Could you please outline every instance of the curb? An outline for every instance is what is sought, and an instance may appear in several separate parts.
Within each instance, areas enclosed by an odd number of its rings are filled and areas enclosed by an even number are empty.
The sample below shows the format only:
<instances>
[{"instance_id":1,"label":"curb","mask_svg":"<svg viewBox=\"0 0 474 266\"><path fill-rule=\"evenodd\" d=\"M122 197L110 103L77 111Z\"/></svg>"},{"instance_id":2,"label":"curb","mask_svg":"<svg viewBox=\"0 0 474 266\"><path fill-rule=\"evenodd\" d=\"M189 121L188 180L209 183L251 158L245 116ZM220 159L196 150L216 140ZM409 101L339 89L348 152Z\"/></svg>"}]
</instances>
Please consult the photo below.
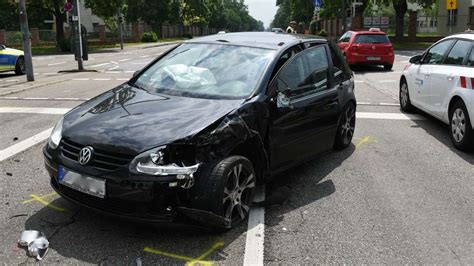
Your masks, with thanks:
<instances>
[{"instance_id":1,"label":"curb","mask_svg":"<svg viewBox=\"0 0 474 266\"><path fill-rule=\"evenodd\" d=\"M173 42L158 44L152 45L140 48L142 49L146 49L159 47L178 44L185 42L183 41L175 41L177 42Z\"/></svg>"},{"instance_id":2,"label":"curb","mask_svg":"<svg viewBox=\"0 0 474 266\"><path fill-rule=\"evenodd\" d=\"M3 96L8 95L25 91L32 89L37 88L54 84L62 82L64 82L64 80L56 80L58 81L53 81L41 84L34 85L30 87L18 89L19 90L9 91L11 92L0 93L0 96Z\"/></svg>"}]
</instances>

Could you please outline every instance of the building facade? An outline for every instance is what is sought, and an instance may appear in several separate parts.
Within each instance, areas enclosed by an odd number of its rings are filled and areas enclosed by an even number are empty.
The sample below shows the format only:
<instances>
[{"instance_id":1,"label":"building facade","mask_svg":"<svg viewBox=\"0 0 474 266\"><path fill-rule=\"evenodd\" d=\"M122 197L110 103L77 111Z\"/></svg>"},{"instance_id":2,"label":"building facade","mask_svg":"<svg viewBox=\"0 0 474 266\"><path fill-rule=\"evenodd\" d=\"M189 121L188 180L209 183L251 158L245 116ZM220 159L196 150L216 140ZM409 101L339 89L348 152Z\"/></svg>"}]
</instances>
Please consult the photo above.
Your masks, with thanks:
<instances>
[{"instance_id":1,"label":"building facade","mask_svg":"<svg viewBox=\"0 0 474 266\"><path fill-rule=\"evenodd\" d=\"M452 11L452 16L450 15L450 11L447 10L447 5L453 0L439 0L438 21L438 33L441 35L447 35L456 33L463 32L468 29L474 30L474 0L457 0L457 9Z\"/></svg>"}]
</instances>

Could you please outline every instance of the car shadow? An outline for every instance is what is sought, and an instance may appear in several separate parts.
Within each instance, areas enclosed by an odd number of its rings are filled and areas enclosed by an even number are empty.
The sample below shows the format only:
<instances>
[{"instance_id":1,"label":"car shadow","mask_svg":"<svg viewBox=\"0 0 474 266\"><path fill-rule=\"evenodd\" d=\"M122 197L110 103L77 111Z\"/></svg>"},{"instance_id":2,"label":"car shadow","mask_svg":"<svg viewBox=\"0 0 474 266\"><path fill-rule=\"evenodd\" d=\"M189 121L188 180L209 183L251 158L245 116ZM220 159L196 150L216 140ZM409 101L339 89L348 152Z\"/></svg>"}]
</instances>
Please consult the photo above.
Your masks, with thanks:
<instances>
[{"instance_id":1,"label":"car shadow","mask_svg":"<svg viewBox=\"0 0 474 266\"><path fill-rule=\"evenodd\" d=\"M351 70L356 74L376 73L389 73L394 71L392 70L386 70L382 67L384 66L380 66L374 65L376 66L370 65L353 65L352 67L351 65Z\"/></svg>"},{"instance_id":2,"label":"car shadow","mask_svg":"<svg viewBox=\"0 0 474 266\"><path fill-rule=\"evenodd\" d=\"M3 73L0 73L0 79L5 78L17 77L18 76L13 73L15 72L7 72Z\"/></svg>"},{"instance_id":3,"label":"car shadow","mask_svg":"<svg viewBox=\"0 0 474 266\"><path fill-rule=\"evenodd\" d=\"M336 187L331 179L326 179L326 177L344 162L348 158L354 153L356 145L352 144L347 148L340 151L333 151L322 155L315 159L295 168L289 170L276 176L275 179L266 186L267 202L267 206L272 213L272 219L266 219L266 225L271 227L276 226L281 222L285 214L294 210L302 207L329 196L336 192Z\"/></svg>"},{"instance_id":4,"label":"car shadow","mask_svg":"<svg viewBox=\"0 0 474 266\"><path fill-rule=\"evenodd\" d=\"M247 223L243 222L234 229L224 233L218 233L198 226L173 224L152 224L128 221L112 216L105 215L77 205L59 197L51 202L49 207L44 207L27 219L25 223L25 230L38 230L45 233L50 243L50 250L44 261L48 263L86 263L118 265L116 264L136 265L136 259L140 258L144 264L185 264L186 260L171 258L173 254L183 257L197 258L214 245L221 242L223 246L210 253L204 260L210 260L218 262L226 260L228 254L221 249L233 243L240 235L244 234L247 229ZM160 252L173 253L170 255L161 255L145 252L144 248L151 248ZM58 208L64 210L58 212Z\"/></svg>"},{"instance_id":5,"label":"car shadow","mask_svg":"<svg viewBox=\"0 0 474 266\"><path fill-rule=\"evenodd\" d=\"M450 137L449 126L437 119L427 114L420 110L415 111L427 119L425 120L412 120L417 124L411 127L418 127L424 130L430 135L437 139L441 143L448 147L450 150L470 164L474 164L474 152L464 152L459 150L455 148L451 141Z\"/></svg>"}]
</instances>

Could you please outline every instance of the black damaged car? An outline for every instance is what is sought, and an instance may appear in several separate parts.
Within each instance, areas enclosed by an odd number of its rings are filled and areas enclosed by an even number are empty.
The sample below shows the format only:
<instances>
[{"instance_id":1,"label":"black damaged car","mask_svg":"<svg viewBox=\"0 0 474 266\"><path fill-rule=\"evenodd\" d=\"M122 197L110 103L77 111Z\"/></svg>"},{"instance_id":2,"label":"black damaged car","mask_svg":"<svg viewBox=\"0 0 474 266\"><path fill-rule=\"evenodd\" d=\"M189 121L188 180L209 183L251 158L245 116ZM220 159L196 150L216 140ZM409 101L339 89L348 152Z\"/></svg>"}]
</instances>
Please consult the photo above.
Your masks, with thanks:
<instances>
[{"instance_id":1,"label":"black damaged car","mask_svg":"<svg viewBox=\"0 0 474 266\"><path fill-rule=\"evenodd\" d=\"M85 206L111 214L134 219L157 222L188 221L193 220L214 228L230 229L245 219L249 211L257 185L264 183L277 173L299 164L333 148L342 149L350 144L354 131L356 106L353 75L336 46L327 40L316 37L268 33L234 33L209 36L188 41L166 52L139 72L128 82L96 97L71 110L55 126L47 145L43 149L46 167L51 177L51 185L62 197Z\"/></svg>"}]
</instances>

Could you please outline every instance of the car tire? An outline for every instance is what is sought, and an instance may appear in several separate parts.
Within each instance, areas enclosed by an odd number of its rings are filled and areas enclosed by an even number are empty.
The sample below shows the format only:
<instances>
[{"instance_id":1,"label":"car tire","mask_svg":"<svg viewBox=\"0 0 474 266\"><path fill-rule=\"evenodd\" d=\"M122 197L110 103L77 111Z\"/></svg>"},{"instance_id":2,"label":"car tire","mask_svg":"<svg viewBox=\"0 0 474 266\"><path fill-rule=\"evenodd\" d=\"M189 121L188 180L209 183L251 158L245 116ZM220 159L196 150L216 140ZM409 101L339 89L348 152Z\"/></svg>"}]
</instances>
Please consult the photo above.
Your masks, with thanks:
<instances>
[{"instance_id":1,"label":"car tire","mask_svg":"<svg viewBox=\"0 0 474 266\"><path fill-rule=\"evenodd\" d=\"M406 80L403 79L400 84L399 96L400 108L403 112L410 113L414 111L415 111L416 108L411 104L408 87Z\"/></svg>"},{"instance_id":2,"label":"car tire","mask_svg":"<svg viewBox=\"0 0 474 266\"><path fill-rule=\"evenodd\" d=\"M228 221L220 227L213 224L207 224L201 221L205 225L217 231L221 232L233 228L245 220L248 215L253 199L257 182L255 172L251 162L247 158L240 156L231 156L220 161L203 165L196 174L195 181L195 185L191 190L191 200L190 204L192 208L207 211L224 218Z\"/></svg>"},{"instance_id":3,"label":"car tire","mask_svg":"<svg viewBox=\"0 0 474 266\"><path fill-rule=\"evenodd\" d=\"M474 131L471 124L469 115L466 107L463 101L459 100L454 103L450 110L449 115L449 119L450 137L454 146L458 149L464 151L472 151L474 148Z\"/></svg>"},{"instance_id":4,"label":"car tire","mask_svg":"<svg viewBox=\"0 0 474 266\"><path fill-rule=\"evenodd\" d=\"M16 62L15 69L15 74L18 75L24 75L26 71L25 64L25 62L24 57L19 57Z\"/></svg>"},{"instance_id":5,"label":"car tire","mask_svg":"<svg viewBox=\"0 0 474 266\"><path fill-rule=\"evenodd\" d=\"M355 115L356 107L355 102L349 102L343 109L338 125L335 139L334 148L340 150L348 147L352 140L354 134L356 119Z\"/></svg>"},{"instance_id":6,"label":"car tire","mask_svg":"<svg viewBox=\"0 0 474 266\"><path fill-rule=\"evenodd\" d=\"M385 66L384 64L384 68L387 72L388 71L392 70L393 66L392 64L386 64Z\"/></svg>"}]
</instances>

